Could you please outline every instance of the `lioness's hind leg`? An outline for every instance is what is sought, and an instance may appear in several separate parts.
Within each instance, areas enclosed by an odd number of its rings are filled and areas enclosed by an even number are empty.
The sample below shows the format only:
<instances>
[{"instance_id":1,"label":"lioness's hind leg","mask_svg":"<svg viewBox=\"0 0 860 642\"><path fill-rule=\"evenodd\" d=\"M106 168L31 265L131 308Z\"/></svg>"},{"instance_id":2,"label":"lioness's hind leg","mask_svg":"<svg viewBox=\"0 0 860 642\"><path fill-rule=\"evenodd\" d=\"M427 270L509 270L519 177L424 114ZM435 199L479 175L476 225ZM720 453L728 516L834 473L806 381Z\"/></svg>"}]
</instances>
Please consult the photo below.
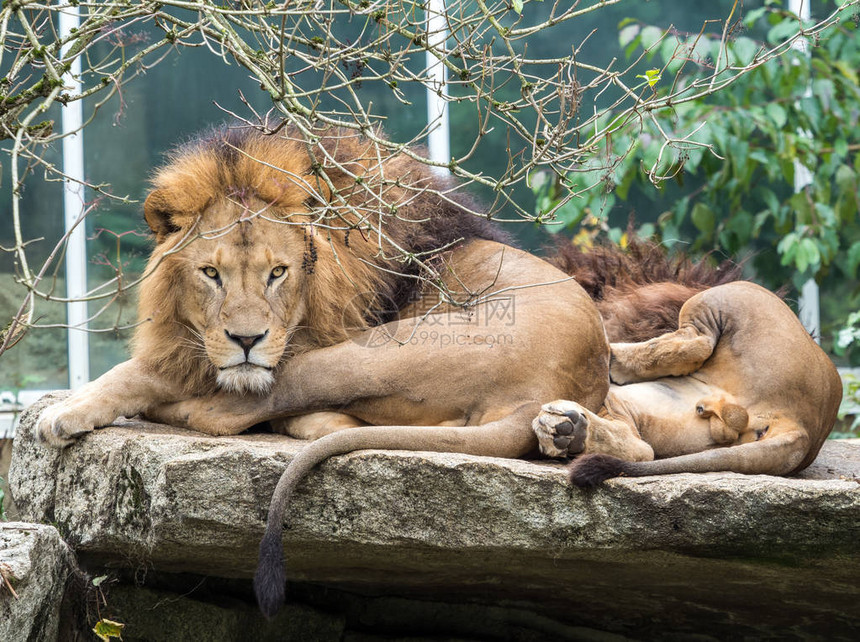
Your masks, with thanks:
<instances>
[{"instance_id":1,"label":"lioness's hind leg","mask_svg":"<svg viewBox=\"0 0 860 642\"><path fill-rule=\"evenodd\" d=\"M698 370L711 355L716 344L716 337L709 334L703 334L691 325L642 343L611 343L610 380L618 385L653 380L669 376L679 376L688 375Z\"/></svg>"}]
</instances>

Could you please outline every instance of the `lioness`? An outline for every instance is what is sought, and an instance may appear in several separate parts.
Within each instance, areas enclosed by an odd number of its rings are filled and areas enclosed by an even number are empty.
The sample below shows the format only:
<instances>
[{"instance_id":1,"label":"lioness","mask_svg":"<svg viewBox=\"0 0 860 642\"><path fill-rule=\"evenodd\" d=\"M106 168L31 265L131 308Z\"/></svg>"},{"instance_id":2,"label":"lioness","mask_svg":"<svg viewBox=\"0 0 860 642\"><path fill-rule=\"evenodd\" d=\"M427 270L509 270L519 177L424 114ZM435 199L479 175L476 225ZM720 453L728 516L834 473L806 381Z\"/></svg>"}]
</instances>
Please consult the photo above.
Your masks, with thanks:
<instances>
[{"instance_id":1,"label":"lioness","mask_svg":"<svg viewBox=\"0 0 860 642\"><path fill-rule=\"evenodd\" d=\"M574 279L542 259L503 244L504 237L455 198L455 187L404 155L385 155L361 135L340 131L309 137L292 130L273 136L244 128L220 130L182 147L156 175L143 212L157 240L140 291L139 319L130 359L49 409L37 420L40 439L59 448L119 416L141 415L215 435L236 434L261 421L327 411L289 421L281 428L298 437L319 438L292 461L276 491L270 511L256 583L261 609L271 615L283 601L284 581L281 539L284 511L294 485L309 468L330 455L363 448L406 449L520 457L538 448L530 423L544 402L567 397L596 412L608 390L609 347L596 306Z\"/></svg>"},{"instance_id":2,"label":"lioness","mask_svg":"<svg viewBox=\"0 0 860 642\"><path fill-rule=\"evenodd\" d=\"M581 454L570 466L570 477L575 485L590 486L617 475L638 476L684 472L732 471L741 473L782 475L796 473L811 464L834 424L842 395L841 379L832 363L785 304L777 296L750 282L736 282L709 289L690 298L681 309L678 330L642 343L611 343L611 386L603 408L597 413L572 401L558 401L545 405L533 424L543 453L554 457ZM618 448L614 441L625 441L636 456L620 458L611 456Z\"/></svg>"}]
</instances>

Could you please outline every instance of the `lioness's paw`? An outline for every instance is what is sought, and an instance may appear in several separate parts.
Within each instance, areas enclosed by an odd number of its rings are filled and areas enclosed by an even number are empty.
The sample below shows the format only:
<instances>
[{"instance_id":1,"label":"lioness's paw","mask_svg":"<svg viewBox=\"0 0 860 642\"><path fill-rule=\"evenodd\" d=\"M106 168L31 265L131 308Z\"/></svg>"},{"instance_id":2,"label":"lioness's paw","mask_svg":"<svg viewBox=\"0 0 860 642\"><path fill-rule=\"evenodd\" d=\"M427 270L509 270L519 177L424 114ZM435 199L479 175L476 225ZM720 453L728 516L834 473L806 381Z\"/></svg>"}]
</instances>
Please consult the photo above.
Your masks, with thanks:
<instances>
[{"instance_id":1,"label":"lioness's paw","mask_svg":"<svg viewBox=\"0 0 860 642\"><path fill-rule=\"evenodd\" d=\"M611 382L617 385L624 385L643 380L636 376L631 366L632 356L634 353L631 347L638 344L631 344L611 343L609 374Z\"/></svg>"},{"instance_id":2,"label":"lioness's paw","mask_svg":"<svg viewBox=\"0 0 860 642\"><path fill-rule=\"evenodd\" d=\"M541 452L545 455L552 457L568 457L581 453L584 448L589 424L585 409L576 402L562 400L558 400L542 406L540 413L533 421L532 427L537 436Z\"/></svg>"},{"instance_id":3,"label":"lioness's paw","mask_svg":"<svg viewBox=\"0 0 860 642\"><path fill-rule=\"evenodd\" d=\"M38 419L36 433L38 440L42 443L53 447L62 448L69 446L79 437L93 430L95 426L94 422L89 419L84 412L69 407L64 401L44 410Z\"/></svg>"}]
</instances>

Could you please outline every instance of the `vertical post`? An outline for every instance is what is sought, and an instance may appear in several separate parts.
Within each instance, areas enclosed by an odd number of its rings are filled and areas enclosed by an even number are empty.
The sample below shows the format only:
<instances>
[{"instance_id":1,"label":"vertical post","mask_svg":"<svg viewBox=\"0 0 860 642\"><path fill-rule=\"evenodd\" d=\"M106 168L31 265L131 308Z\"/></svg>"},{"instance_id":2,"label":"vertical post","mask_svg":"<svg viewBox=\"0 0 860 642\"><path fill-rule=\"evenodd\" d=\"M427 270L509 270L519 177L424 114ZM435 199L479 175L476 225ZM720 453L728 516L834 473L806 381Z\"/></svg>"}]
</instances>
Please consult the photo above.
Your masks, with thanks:
<instances>
[{"instance_id":1,"label":"vertical post","mask_svg":"<svg viewBox=\"0 0 860 642\"><path fill-rule=\"evenodd\" d=\"M81 130L83 121L83 110L81 101L74 101L62 107L61 112L63 171L66 176L64 183L64 214L66 231L70 230L85 211L83 134ZM89 381L89 351L87 327L88 314L86 301L72 301L67 304L69 387L74 389ZM87 262L85 225L82 220L68 237L65 260L67 299L81 299L87 292ZM59 32L61 38L66 38L80 26L79 6L66 6L59 13ZM64 85L71 94L79 94L81 90L80 78L81 64L79 55L72 63L69 71L64 78ZM64 58L70 46L66 45L62 53Z\"/></svg>"},{"instance_id":2,"label":"vertical post","mask_svg":"<svg viewBox=\"0 0 860 642\"><path fill-rule=\"evenodd\" d=\"M819 288L814 279L809 279L802 287L799 303L799 317L804 326L817 342L820 342L820 321ZM794 182L794 191L799 192L812 182L813 176L806 166L795 159L794 164L795 175ZM789 0L789 10L800 18L803 23L811 17L810 7L811 0ZM805 39L797 39L794 47L807 55L809 45ZM811 87L807 87L804 96L812 96ZM807 131L802 134L809 135Z\"/></svg>"},{"instance_id":3,"label":"vertical post","mask_svg":"<svg viewBox=\"0 0 860 642\"><path fill-rule=\"evenodd\" d=\"M445 66L428 50L426 54L427 73L429 81L427 87L427 109L429 157L433 161L447 164L451 161L449 134L447 71ZM447 38L447 24L445 12L445 0L426 0L427 34L429 48L444 51Z\"/></svg>"}]
</instances>

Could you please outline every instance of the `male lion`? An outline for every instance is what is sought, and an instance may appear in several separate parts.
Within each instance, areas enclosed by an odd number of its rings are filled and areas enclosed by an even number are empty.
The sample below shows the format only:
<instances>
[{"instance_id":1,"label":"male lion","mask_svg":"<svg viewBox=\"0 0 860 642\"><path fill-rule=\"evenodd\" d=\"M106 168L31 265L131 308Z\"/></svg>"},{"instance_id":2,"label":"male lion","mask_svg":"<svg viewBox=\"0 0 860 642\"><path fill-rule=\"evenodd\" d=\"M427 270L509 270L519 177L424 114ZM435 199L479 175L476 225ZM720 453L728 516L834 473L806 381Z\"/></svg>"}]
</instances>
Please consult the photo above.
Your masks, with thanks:
<instances>
[{"instance_id":1,"label":"male lion","mask_svg":"<svg viewBox=\"0 0 860 642\"><path fill-rule=\"evenodd\" d=\"M545 405L533 424L544 455L567 456L585 453L570 465L570 478L575 485L591 486L618 475L637 476L685 472L730 471L753 474L793 474L811 464L835 422L842 395L841 379L829 358L812 339L788 307L777 296L750 282L736 282L709 289L690 298L681 309L678 330L642 343L611 343L611 386L603 408L597 413L572 401L558 401ZM614 458L612 440L626 441L630 450L639 445L636 457Z\"/></svg>"},{"instance_id":2,"label":"male lion","mask_svg":"<svg viewBox=\"0 0 860 642\"><path fill-rule=\"evenodd\" d=\"M265 135L249 128L220 130L180 148L156 176L143 213L157 240L140 291L139 318L131 358L44 412L38 423L39 438L59 448L120 416L142 415L216 435L236 434L262 421L324 411L287 422L283 429L295 436L318 439L293 460L273 498L256 585L263 612L271 614L281 605L284 588L281 539L284 510L294 484L309 468L330 455L363 448L388 448L519 457L537 449L531 422L543 403L556 398L574 399L588 409L598 410L608 389L609 348L596 306L576 281L546 261L501 243L503 236L456 198L456 188L407 156L387 154L358 134L346 132Z\"/></svg>"}]
</instances>

